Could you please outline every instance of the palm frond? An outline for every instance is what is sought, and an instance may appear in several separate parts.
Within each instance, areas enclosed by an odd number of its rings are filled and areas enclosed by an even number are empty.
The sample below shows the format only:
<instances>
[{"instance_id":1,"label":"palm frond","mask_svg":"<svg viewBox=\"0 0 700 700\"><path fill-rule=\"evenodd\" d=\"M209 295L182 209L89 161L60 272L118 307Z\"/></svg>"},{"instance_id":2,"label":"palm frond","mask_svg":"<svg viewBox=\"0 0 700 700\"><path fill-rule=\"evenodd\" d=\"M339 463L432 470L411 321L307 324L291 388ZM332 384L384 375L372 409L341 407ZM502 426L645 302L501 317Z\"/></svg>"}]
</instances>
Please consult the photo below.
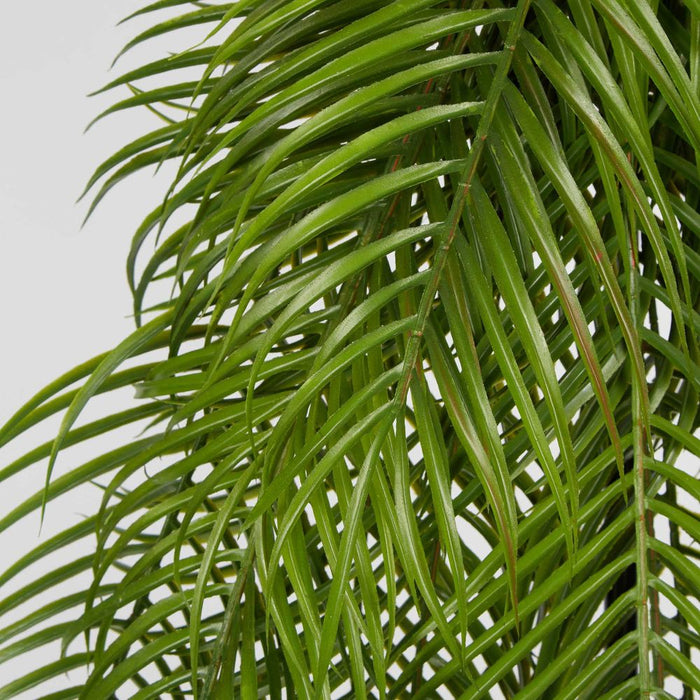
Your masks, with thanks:
<instances>
[{"instance_id":1,"label":"palm frond","mask_svg":"<svg viewBox=\"0 0 700 700\"><path fill-rule=\"evenodd\" d=\"M46 484L0 519L3 531L49 508L56 497L93 483L95 504L87 519L40 544L0 575L0 615L24 611L0 632L0 664L60 640L62 654L0 689L8 698L87 665L88 680L49 697L482 698L692 697L698 682L699 490L690 458L700 455L698 436L700 249L698 154L700 150L700 7L674 0L485 0L469 3L453 0L247 0L201 3L161 0L136 13L158 17L124 49L200 24L202 43L122 74L104 88L130 91L102 115L146 106L158 125L100 165L87 185L94 207L122 178L172 160L178 174L134 235L127 265L137 327L120 345L61 377L21 408L0 431L0 446L47 420L61 418L57 439L2 467L0 481L36 465L46 465ZM88 402L131 385L138 389L132 407L79 423ZM63 450L114 434L113 448L65 471ZM64 563L12 589L12 581L64 552Z\"/></svg>"}]
</instances>

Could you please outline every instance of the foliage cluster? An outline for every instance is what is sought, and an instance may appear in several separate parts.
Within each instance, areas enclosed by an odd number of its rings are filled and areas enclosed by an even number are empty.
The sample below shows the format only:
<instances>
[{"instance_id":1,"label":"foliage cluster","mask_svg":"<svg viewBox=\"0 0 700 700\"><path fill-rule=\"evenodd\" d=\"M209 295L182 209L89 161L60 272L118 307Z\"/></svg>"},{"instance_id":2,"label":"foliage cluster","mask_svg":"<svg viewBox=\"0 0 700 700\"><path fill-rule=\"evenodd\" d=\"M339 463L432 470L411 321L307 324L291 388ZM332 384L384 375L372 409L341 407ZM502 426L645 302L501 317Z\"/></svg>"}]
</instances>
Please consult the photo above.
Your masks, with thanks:
<instances>
[{"instance_id":1,"label":"foliage cluster","mask_svg":"<svg viewBox=\"0 0 700 700\"><path fill-rule=\"evenodd\" d=\"M50 506L53 499L88 482L101 485L93 515L33 549L0 575L0 586L79 541L87 552L3 598L0 614L51 590L54 597L0 631L0 661L61 639L64 655L0 689L6 698L89 663L89 680L47 698L369 698L661 698L700 691L696 657L700 633L697 505L700 487L683 462L698 453L698 306L700 299L700 4L695 0L241 0L237 2L160 0L139 11L156 19L125 48L201 24L203 42L124 74L106 87L131 91L108 111L148 107L160 124L101 164L89 184L96 204L111 187L138 170L175 162L178 175L135 234L127 265L138 328L117 347L65 374L23 406L0 431L1 444L60 413L60 435L1 469L0 480L48 459L47 485L2 517L2 530ZM68 470L53 469L60 450L132 425L147 428L141 435ZM78 419L91 398L133 385L138 389L132 407L83 424ZM75 587L74 576L89 571L92 584Z\"/></svg>"}]
</instances>

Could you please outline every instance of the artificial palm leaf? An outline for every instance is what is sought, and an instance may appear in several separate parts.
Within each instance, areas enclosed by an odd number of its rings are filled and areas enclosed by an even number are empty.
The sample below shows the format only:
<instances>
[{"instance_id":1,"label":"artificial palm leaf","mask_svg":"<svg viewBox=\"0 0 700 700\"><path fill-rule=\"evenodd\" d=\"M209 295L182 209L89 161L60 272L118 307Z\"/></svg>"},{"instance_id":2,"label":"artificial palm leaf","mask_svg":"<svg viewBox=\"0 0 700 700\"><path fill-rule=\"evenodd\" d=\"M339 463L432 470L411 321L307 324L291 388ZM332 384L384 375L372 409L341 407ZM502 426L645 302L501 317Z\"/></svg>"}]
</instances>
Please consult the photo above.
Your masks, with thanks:
<instances>
[{"instance_id":1,"label":"artificial palm leaf","mask_svg":"<svg viewBox=\"0 0 700 700\"><path fill-rule=\"evenodd\" d=\"M2 529L51 508L53 499L92 482L96 496L90 517L34 548L0 577L5 594L0 612L26 611L0 633L0 662L60 640L63 652L0 689L1 698L65 679L57 698L403 698L689 698L698 691L699 488L690 457L698 454L700 252L700 7L695 0L440 0L240 0L234 3L163 0L142 8L154 21L124 49L183 28L200 28L201 43L126 73L106 86L126 90L108 112L146 106L157 126L99 166L88 187L96 204L121 179L172 160L177 170L171 186L135 234L127 265L138 328L116 348L61 377L21 408L0 432L3 445L42 421L62 416L57 439L2 467L2 480L43 460L47 484L3 516ZM138 391L130 408L81 423L86 404L130 385ZM68 469L63 449L113 433L112 448ZM12 579L63 553L63 563L12 590ZM87 682L76 687L61 674L85 665Z\"/></svg>"}]
</instances>

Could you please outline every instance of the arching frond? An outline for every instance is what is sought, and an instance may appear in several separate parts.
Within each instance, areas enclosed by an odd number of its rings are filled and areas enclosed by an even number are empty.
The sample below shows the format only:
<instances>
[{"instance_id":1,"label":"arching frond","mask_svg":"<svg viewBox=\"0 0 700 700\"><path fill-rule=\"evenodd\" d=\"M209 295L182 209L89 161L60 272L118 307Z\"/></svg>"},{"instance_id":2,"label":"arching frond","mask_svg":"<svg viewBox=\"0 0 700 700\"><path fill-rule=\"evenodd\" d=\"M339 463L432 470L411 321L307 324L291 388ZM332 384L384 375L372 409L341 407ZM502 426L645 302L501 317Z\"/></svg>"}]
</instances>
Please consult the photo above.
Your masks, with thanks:
<instances>
[{"instance_id":1,"label":"arching frond","mask_svg":"<svg viewBox=\"0 0 700 700\"><path fill-rule=\"evenodd\" d=\"M0 615L27 605L25 613L0 631L0 663L59 640L64 653L0 689L7 698L86 665L87 681L50 697L349 698L565 698L690 697L698 691L699 489L690 459L698 454L699 153L700 149L700 10L695 2L632 0L449 0L245 0L199 4L165 0L142 8L155 19L124 51L156 37L200 24L202 43L118 76L105 88L123 90L108 113L146 106L158 125L99 166L87 187L95 205L116 183L142 169L173 161L178 174L134 235L127 266L138 327L118 347L62 376L20 409L0 431L1 445L56 415L62 420L57 439L2 467L0 480L38 464L47 465L46 484L0 519L2 530L50 507L56 497L93 482L96 498L89 518L35 547L0 576ZM135 437L66 470L63 450L130 427ZM79 423L87 403L128 386L138 388L131 408ZM77 546L84 553L14 589L14 578Z\"/></svg>"}]
</instances>

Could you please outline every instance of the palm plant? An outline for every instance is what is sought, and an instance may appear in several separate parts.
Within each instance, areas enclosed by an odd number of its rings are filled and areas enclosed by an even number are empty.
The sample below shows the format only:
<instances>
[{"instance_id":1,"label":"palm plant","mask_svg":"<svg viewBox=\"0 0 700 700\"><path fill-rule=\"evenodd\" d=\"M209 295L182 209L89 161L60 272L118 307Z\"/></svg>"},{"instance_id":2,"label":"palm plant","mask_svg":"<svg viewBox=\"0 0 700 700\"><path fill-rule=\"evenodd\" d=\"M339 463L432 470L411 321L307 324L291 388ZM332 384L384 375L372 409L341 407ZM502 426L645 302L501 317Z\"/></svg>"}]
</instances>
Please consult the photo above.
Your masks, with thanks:
<instances>
[{"instance_id":1,"label":"palm plant","mask_svg":"<svg viewBox=\"0 0 700 700\"><path fill-rule=\"evenodd\" d=\"M160 0L140 10L158 19L125 48L200 24L202 43L123 74L106 87L131 90L109 112L146 106L160 125L103 162L90 181L94 205L119 181L139 170L173 162L178 170L168 191L135 233L127 264L137 329L115 348L65 374L21 407L0 431L2 445L57 414L62 420L56 439L3 466L0 479L46 462L46 485L3 516L1 529L46 510L58 496L93 483L96 496L90 517L38 545L0 575L0 586L66 552L63 563L4 596L1 615L24 603L27 611L0 631L2 662L60 640L62 654L0 689L8 698L87 665L88 678L45 697L378 698L689 698L700 689L696 652L700 644L697 485L689 458L698 453L700 242L700 6L696 0L240 0L236 2ZM65 449L127 428L134 437L65 469ZM131 385L138 389L131 407L78 422L88 401Z\"/></svg>"}]
</instances>

